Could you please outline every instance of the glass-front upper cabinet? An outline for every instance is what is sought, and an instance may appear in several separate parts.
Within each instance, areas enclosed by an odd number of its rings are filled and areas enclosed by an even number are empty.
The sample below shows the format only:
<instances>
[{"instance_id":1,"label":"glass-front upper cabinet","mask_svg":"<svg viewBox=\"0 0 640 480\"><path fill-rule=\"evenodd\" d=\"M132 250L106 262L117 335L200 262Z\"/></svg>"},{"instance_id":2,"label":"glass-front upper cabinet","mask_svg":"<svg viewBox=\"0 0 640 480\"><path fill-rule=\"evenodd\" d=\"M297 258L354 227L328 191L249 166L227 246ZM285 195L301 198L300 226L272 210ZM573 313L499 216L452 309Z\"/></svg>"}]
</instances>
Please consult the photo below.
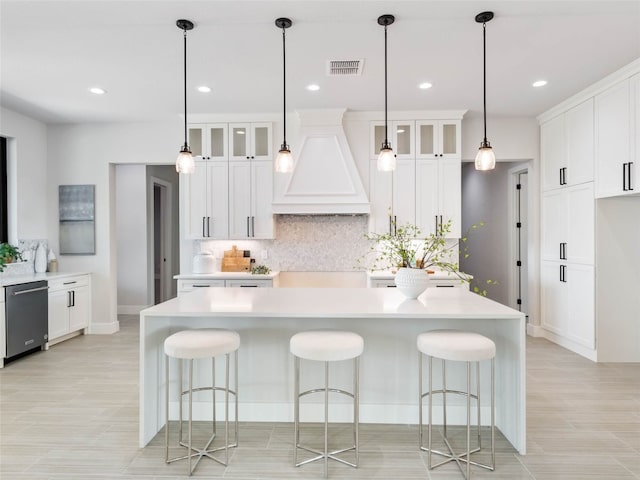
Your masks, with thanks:
<instances>
[{"instance_id":1,"label":"glass-front upper cabinet","mask_svg":"<svg viewBox=\"0 0 640 480\"><path fill-rule=\"evenodd\" d=\"M229 124L229 136L230 160L272 160L272 124L268 122L264 123L237 123Z\"/></svg>"},{"instance_id":2,"label":"glass-front upper cabinet","mask_svg":"<svg viewBox=\"0 0 640 480\"><path fill-rule=\"evenodd\" d=\"M414 155L414 121L390 121L388 124L387 138L397 158L412 158ZM384 122L374 122L370 125L372 130L371 135L372 143L370 147L370 152L371 158L377 158L385 138L385 126Z\"/></svg>"},{"instance_id":3,"label":"glass-front upper cabinet","mask_svg":"<svg viewBox=\"0 0 640 480\"><path fill-rule=\"evenodd\" d=\"M460 120L422 120L416 122L416 127L417 133L416 140L417 158L461 158L461 141L460 128L461 124Z\"/></svg>"},{"instance_id":4,"label":"glass-front upper cabinet","mask_svg":"<svg viewBox=\"0 0 640 480\"><path fill-rule=\"evenodd\" d=\"M188 139L192 154L197 160L217 160L226 161L228 153L227 124L191 124L188 128Z\"/></svg>"}]
</instances>

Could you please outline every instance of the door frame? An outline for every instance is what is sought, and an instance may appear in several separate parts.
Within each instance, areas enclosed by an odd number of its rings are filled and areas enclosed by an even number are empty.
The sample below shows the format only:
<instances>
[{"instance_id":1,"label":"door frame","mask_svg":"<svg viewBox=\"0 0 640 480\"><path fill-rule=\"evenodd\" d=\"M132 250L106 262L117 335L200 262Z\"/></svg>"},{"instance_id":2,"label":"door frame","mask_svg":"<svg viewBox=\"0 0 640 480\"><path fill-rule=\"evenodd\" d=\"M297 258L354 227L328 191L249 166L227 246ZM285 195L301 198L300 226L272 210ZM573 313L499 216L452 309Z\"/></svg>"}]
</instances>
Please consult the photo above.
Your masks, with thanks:
<instances>
[{"instance_id":1,"label":"door frame","mask_svg":"<svg viewBox=\"0 0 640 480\"><path fill-rule=\"evenodd\" d=\"M155 305L155 272L154 257L155 251L154 232L155 228L154 205L154 189L155 185L161 186L160 208L163 221L161 236L161 244L164 248L164 260L160 265L160 301L162 302L171 298L171 291L173 256L174 246L172 240L172 226L171 206L173 203L173 184L152 175L148 177L147 190L147 202L148 233L147 237L148 275L148 305Z\"/></svg>"},{"instance_id":2,"label":"door frame","mask_svg":"<svg viewBox=\"0 0 640 480\"><path fill-rule=\"evenodd\" d=\"M518 278L520 274L516 263L518 259L518 240L516 224L518 220L518 209L516 208L518 175L523 174L527 174L527 205L526 218L528 222L527 230L529 230L531 223L531 215L530 194L531 184L530 179L531 169L529 163L521 163L514 166L508 170L508 254L509 262L507 286L509 306L515 309L519 309L517 304L518 294ZM526 295L528 304L530 305L531 299L529 291L521 292L521 295ZM529 234L524 237L525 242L524 247L528 249ZM531 265L531 259L528 254L528 258L527 271Z\"/></svg>"}]
</instances>

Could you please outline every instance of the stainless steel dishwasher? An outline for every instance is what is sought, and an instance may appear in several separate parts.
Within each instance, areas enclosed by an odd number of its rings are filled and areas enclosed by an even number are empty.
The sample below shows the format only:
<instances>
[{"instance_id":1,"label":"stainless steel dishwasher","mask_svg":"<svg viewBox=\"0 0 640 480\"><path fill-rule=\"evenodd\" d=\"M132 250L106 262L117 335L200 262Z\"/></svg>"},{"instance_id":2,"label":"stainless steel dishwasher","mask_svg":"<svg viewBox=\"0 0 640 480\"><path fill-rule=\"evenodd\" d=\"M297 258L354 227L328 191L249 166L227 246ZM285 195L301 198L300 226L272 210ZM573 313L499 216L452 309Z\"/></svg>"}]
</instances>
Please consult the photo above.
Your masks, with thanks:
<instances>
[{"instance_id":1,"label":"stainless steel dishwasher","mask_svg":"<svg viewBox=\"0 0 640 480\"><path fill-rule=\"evenodd\" d=\"M6 324L6 357L9 358L38 347L43 349L48 339L48 286L47 281L37 281L5 286Z\"/></svg>"}]
</instances>

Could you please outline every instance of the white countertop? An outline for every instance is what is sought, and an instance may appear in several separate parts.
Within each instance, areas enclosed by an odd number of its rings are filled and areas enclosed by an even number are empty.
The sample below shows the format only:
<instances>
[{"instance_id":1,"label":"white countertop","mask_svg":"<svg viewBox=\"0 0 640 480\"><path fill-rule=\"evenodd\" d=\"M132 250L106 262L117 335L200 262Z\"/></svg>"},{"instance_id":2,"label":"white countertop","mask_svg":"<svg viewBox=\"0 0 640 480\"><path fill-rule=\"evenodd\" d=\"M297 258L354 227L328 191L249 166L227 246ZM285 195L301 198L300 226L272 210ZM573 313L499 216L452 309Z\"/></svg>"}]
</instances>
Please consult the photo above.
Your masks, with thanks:
<instances>
[{"instance_id":1,"label":"white countertop","mask_svg":"<svg viewBox=\"0 0 640 480\"><path fill-rule=\"evenodd\" d=\"M273 272L273 271L268 274L253 274L249 272L218 272L203 274L190 273L188 274L179 274L174 276L173 279L184 280L216 280L214 279L229 280L262 279L273 279L278 276L280 272Z\"/></svg>"},{"instance_id":2,"label":"white countertop","mask_svg":"<svg viewBox=\"0 0 640 480\"><path fill-rule=\"evenodd\" d=\"M0 274L0 287L42 280L50 280L80 275L90 274L88 272L47 272L43 273L35 273L15 275L7 275L4 273Z\"/></svg>"},{"instance_id":3,"label":"white countertop","mask_svg":"<svg viewBox=\"0 0 640 480\"><path fill-rule=\"evenodd\" d=\"M389 280L395 278L395 272L388 270L382 271L367 271L367 275L370 279L379 280ZM435 270L434 273L429 273L429 278L435 280L455 280L460 278L453 273L439 270ZM474 277L461 271L460 274L470 279Z\"/></svg>"},{"instance_id":4,"label":"white countertop","mask_svg":"<svg viewBox=\"0 0 640 480\"><path fill-rule=\"evenodd\" d=\"M464 289L429 289L416 300L408 300L397 289L347 288L298 288L276 289L206 288L189 293L141 311L141 315L160 316L191 316L259 317L360 318L384 317L401 318L466 318L521 319L522 313Z\"/></svg>"}]
</instances>

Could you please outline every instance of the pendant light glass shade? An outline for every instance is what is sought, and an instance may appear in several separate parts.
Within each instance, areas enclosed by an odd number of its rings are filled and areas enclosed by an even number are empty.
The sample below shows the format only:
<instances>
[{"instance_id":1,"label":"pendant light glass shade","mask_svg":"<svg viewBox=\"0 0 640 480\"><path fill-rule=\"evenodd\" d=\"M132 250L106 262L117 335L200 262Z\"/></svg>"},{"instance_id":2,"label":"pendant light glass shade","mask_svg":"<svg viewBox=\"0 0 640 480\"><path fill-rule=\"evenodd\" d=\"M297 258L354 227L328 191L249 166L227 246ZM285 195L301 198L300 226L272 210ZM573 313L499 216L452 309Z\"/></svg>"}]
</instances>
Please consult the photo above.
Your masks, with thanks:
<instances>
[{"instance_id":1,"label":"pendant light glass shade","mask_svg":"<svg viewBox=\"0 0 640 480\"><path fill-rule=\"evenodd\" d=\"M187 31L193 29L194 25L190 20L181 19L176 21L176 25L183 31L184 43L184 127L184 143L180 151L176 161L176 172L184 174L192 174L195 169L195 163L187 141L187 61L186 57L187 51Z\"/></svg>"},{"instance_id":2,"label":"pendant light glass shade","mask_svg":"<svg viewBox=\"0 0 640 480\"><path fill-rule=\"evenodd\" d=\"M377 167L378 171L391 171L395 170L396 166L396 157L391 147L389 146L385 147L383 146L380 151L377 161Z\"/></svg>"},{"instance_id":3,"label":"pendant light glass shade","mask_svg":"<svg viewBox=\"0 0 640 480\"><path fill-rule=\"evenodd\" d=\"M380 16L377 20L378 24L384 27L384 70L385 74L384 85L385 135L377 161L377 167L378 171L393 171L396 167L396 158L388 138L387 102L387 27L395 22L395 18L393 15L386 14Z\"/></svg>"},{"instance_id":4,"label":"pendant light glass shade","mask_svg":"<svg viewBox=\"0 0 640 480\"><path fill-rule=\"evenodd\" d=\"M486 128L486 22L490 21L494 16L493 12L488 11L476 15L475 19L477 23L483 23L483 107L484 129L484 137L481 143L479 150L475 159L475 170L491 170L495 168L496 162L495 155L489 142L487 139Z\"/></svg>"},{"instance_id":5,"label":"pendant light glass shade","mask_svg":"<svg viewBox=\"0 0 640 480\"><path fill-rule=\"evenodd\" d=\"M293 171L293 158L288 146L283 144L281 147L275 160L275 171L282 173L289 173Z\"/></svg>"},{"instance_id":6,"label":"pendant light glass shade","mask_svg":"<svg viewBox=\"0 0 640 480\"><path fill-rule=\"evenodd\" d=\"M491 146L487 143L487 144L480 147L475 160L475 170L490 170L495 168L496 160Z\"/></svg>"},{"instance_id":7,"label":"pendant light glass shade","mask_svg":"<svg viewBox=\"0 0 640 480\"><path fill-rule=\"evenodd\" d=\"M283 141L280 149L274 163L274 168L276 172L283 173L289 173L293 171L294 164L292 155L289 146L286 141L286 48L285 33L287 28L291 27L292 21L287 18L279 18L275 20L275 25L282 30L283 71Z\"/></svg>"}]
</instances>

